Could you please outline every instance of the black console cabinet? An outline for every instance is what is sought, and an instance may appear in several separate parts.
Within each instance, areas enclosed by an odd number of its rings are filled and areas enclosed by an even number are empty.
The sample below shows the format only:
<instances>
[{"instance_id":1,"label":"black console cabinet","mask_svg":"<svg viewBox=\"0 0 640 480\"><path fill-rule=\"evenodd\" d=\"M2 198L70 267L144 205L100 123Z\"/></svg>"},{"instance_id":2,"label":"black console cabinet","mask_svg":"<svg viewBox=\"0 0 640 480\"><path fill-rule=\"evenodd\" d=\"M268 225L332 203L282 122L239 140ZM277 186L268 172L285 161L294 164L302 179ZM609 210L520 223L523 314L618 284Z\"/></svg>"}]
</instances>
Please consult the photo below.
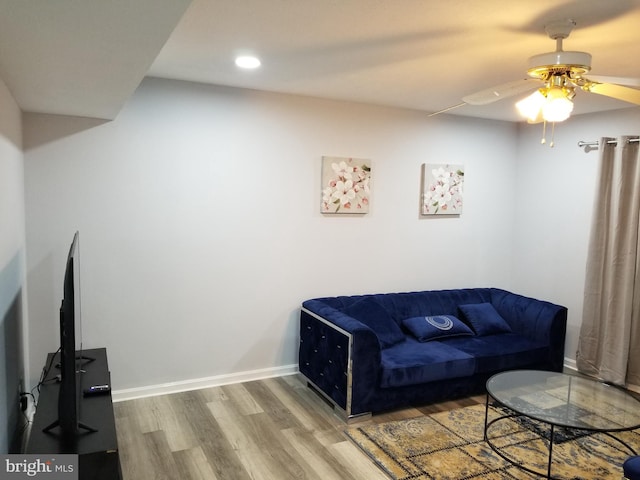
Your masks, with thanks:
<instances>
[{"instance_id":1,"label":"black console cabinet","mask_svg":"<svg viewBox=\"0 0 640 480\"><path fill-rule=\"evenodd\" d=\"M57 406L59 385L55 378L60 372L54 366L49 372L41 388L26 453L31 454L44 454L67 453L79 455L79 478L90 480L118 480L122 478L120 465L111 393L96 396L82 397L80 419L85 424L98 430L94 433L81 430L78 436L71 441L65 440L59 433L58 427L46 433L42 431L58 418ZM110 373L108 368L106 348L84 350L83 355L96 360L83 364L82 387L86 388L93 385L110 385ZM46 365L55 364L59 361L49 353Z\"/></svg>"}]
</instances>

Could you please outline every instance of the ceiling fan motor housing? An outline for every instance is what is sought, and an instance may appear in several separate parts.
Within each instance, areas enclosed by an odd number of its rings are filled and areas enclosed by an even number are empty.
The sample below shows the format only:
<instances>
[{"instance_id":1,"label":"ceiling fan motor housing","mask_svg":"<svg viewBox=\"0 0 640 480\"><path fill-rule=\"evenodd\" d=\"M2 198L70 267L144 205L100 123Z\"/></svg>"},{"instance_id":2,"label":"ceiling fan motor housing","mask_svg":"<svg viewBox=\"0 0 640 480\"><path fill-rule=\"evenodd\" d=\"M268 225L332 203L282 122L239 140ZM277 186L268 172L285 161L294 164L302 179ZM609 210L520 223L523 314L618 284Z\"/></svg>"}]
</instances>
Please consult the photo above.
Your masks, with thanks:
<instances>
[{"instance_id":1,"label":"ceiling fan motor housing","mask_svg":"<svg viewBox=\"0 0 640 480\"><path fill-rule=\"evenodd\" d=\"M534 78L545 80L551 75L567 74L570 78L578 77L590 71L591 67L591 55L585 52L569 51L554 51L556 52L544 53L530 57L529 62L528 75Z\"/></svg>"}]
</instances>

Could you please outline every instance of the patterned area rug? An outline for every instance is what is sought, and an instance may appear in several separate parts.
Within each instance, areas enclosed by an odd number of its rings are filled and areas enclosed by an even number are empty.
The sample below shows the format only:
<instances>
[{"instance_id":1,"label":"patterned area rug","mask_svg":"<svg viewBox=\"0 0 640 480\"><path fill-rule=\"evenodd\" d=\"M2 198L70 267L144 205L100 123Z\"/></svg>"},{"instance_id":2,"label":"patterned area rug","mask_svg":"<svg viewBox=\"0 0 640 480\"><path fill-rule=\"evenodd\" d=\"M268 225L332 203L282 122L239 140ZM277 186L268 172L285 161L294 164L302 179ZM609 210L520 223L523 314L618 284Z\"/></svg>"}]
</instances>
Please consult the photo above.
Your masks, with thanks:
<instances>
[{"instance_id":1,"label":"patterned area rug","mask_svg":"<svg viewBox=\"0 0 640 480\"><path fill-rule=\"evenodd\" d=\"M485 405L475 405L470 407L404 420L375 425L348 428L346 434L363 450L394 480L468 480L473 479L494 480L517 479L521 480L539 478L514 466L497 455L483 440ZM553 446L552 477L565 480L595 480L622 479L622 463L631 454L620 444L603 433L564 439ZM539 432L542 426L531 427L531 422L522 423L512 419L506 419L491 425L490 438L510 458L546 475L548 455L547 441L541 438ZM616 436L637 449L640 444L640 435L633 432L621 432ZM491 408L489 420L503 415L501 411Z\"/></svg>"}]
</instances>

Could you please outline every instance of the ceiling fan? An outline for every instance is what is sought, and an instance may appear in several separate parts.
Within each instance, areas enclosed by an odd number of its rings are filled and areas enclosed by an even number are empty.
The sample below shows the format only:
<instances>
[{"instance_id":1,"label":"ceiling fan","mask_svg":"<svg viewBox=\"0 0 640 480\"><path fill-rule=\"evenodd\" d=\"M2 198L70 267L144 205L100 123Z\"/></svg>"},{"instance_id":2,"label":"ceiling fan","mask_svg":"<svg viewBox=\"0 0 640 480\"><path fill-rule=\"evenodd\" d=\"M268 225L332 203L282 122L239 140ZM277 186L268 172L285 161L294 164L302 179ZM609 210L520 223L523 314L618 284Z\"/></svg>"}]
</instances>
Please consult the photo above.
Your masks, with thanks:
<instances>
[{"instance_id":1,"label":"ceiling fan","mask_svg":"<svg viewBox=\"0 0 640 480\"><path fill-rule=\"evenodd\" d=\"M463 103L432 114L430 116L445 112L463 105L485 105L535 89L533 93L516 104L521 114L527 118L530 123L563 121L569 117L573 108L573 99L578 89L591 93L603 95L640 106L640 90L631 87L640 87L640 79L603 76L586 76L591 68L591 54L584 52L564 51L562 43L569 35L576 24L572 19L549 23L545 28L548 36L556 41L556 51L535 55L529 59L528 78L509 82L462 97Z\"/></svg>"}]
</instances>

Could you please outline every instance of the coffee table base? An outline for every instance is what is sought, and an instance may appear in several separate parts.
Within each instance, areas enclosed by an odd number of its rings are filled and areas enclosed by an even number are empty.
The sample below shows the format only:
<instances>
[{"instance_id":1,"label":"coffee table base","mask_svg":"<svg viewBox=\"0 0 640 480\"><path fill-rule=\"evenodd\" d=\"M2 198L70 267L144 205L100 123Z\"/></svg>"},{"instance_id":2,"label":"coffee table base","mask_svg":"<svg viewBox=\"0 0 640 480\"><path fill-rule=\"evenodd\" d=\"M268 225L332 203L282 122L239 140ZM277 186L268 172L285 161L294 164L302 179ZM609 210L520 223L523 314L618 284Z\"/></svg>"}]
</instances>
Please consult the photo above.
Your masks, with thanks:
<instances>
[{"instance_id":1,"label":"coffee table base","mask_svg":"<svg viewBox=\"0 0 640 480\"><path fill-rule=\"evenodd\" d=\"M495 446L490 439L488 433L488 429L494 424L502 420L519 417L528 418L527 416L516 412L500 416L490 421L488 420L489 416L489 410L491 395L487 393L485 408L484 440L491 449L504 460L520 469L532 474L553 480L555 478L551 476L551 471L553 455L553 445L555 429L555 425L549 423L548 456L547 470L546 474L528 467L510 458L501 451L499 447ZM619 438L608 432L596 432L604 434L620 443L629 450L632 455L636 455L635 450L628 444ZM512 411L509 407L501 404L498 400L493 399L495 403L500 405L506 409Z\"/></svg>"}]
</instances>

